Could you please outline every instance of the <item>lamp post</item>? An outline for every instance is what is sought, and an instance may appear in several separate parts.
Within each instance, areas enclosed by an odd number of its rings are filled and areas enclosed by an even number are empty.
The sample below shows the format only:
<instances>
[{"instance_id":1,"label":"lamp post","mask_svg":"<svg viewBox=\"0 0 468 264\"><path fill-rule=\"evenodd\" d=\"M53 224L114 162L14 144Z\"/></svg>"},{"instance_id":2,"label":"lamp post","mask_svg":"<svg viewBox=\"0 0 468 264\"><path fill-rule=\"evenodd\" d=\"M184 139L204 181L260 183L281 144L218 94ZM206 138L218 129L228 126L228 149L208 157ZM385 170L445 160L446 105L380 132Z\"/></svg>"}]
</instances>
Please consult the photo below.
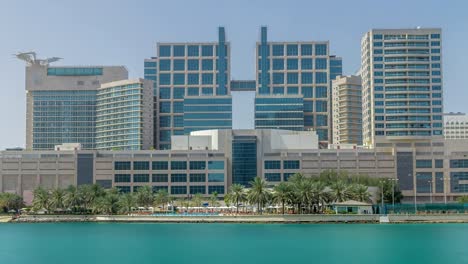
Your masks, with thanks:
<instances>
[{"instance_id":1,"label":"lamp post","mask_svg":"<svg viewBox=\"0 0 468 264\"><path fill-rule=\"evenodd\" d=\"M381 185L381 214L383 214L384 208L384 181L382 180L380 181Z\"/></svg>"},{"instance_id":2,"label":"lamp post","mask_svg":"<svg viewBox=\"0 0 468 264\"><path fill-rule=\"evenodd\" d=\"M448 177L444 177L439 179L443 180L444 196L444 203L447 204L447 188L446 181L448 181L451 179Z\"/></svg>"},{"instance_id":3,"label":"lamp post","mask_svg":"<svg viewBox=\"0 0 468 264\"><path fill-rule=\"evenodd\" d=\"M392 178L390 179L392 182L392 208L395 213L395 185L397 181L398 183L398 179L396 178Z\"/></svg>"},{"instance_id":4,"label":"lamp post","mask_svg":"<svg viewBox=\"0 0 468 264\"><path fill-rule=\"evenodd\" d=\"M417 214L417 176L420 174L416 174L416 176L414 180L413 178L414 186L414 204L415 214ZM411 174L408 174L410 177L414 175Z\"/></svg>"},{"instance_id":5,"label":"lamp post","mask_svg":"<svg viewBox=\"0 0 468 264\"><path fill-rule=\"evenodd\" d=\"M430 203L432 204L433 203L432 188L432 180L429 180L428 183L429 183L430 191Z\"/></svg>"}]
</instances>

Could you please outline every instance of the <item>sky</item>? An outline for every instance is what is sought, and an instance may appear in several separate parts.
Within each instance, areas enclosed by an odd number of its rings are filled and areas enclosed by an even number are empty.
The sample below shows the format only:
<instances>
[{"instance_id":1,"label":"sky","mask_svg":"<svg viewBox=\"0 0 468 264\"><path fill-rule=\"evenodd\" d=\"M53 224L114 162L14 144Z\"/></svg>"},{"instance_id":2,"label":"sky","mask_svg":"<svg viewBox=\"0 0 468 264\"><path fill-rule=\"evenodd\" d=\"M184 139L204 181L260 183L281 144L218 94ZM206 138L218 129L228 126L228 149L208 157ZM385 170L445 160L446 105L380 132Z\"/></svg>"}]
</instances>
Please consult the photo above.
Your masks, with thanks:
<instances>
[{"instance_id":1,"label":"sky","mask_svg":"<svg viewBox=\"0 0 468 264\"><path fill-rule=\"evenodd\" d=\"M65 59L53 65L125 65L131 78L143 77L143 59L156 55L156 42L194 42L217 41L217 26L225 26L227 39L231 44L231 79L255 79L255 44L258 40L260 27L268 25L268 40L273 41L317 41L330 40L331 54L343 57L343 73L348 75L356 72L360 65L360 41L363 34L371 28L393 28L440 27L443 31L444 112L467 112L468 86L465 80L468 68L468 15L468 1L428 0L356 1L268 0L185 0L152 0L50 0L44 1L26 0L0 0L0 149L19 146L23 147L25 143L25 64L12 56L15 52L36 51L41 58L58 56ZM253 93L242 94L234 93L233 128L253 128Z\"/></svg>"}]
</instances>

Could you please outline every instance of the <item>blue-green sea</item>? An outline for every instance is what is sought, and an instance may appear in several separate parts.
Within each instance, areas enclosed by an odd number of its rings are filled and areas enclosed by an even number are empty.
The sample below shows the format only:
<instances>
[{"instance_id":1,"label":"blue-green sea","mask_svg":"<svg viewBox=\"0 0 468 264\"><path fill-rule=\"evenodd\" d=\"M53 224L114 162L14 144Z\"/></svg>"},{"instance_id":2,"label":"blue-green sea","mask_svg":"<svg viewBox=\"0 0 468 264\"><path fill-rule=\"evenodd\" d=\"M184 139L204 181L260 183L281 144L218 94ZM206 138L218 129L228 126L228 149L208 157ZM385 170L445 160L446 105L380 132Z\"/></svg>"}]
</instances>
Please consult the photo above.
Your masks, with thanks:
<instances>
[{"instance_id":1,"label":"blue-green sea","mask_svg":"<svg viewBox=\"0 0 468 264\"><path fill-rule=\"evenodd\" d=\"M279 263L283 264L304 263L358 263L362 264L369 263L412 263L468 263L468 224L282 224L173 224L85 223L45 223L43 224L0 224L0 263L37 264L65 263L69 264L100 263L132 263L136 264L151 263L239 263Z\"/></svg>"}]
</instances>

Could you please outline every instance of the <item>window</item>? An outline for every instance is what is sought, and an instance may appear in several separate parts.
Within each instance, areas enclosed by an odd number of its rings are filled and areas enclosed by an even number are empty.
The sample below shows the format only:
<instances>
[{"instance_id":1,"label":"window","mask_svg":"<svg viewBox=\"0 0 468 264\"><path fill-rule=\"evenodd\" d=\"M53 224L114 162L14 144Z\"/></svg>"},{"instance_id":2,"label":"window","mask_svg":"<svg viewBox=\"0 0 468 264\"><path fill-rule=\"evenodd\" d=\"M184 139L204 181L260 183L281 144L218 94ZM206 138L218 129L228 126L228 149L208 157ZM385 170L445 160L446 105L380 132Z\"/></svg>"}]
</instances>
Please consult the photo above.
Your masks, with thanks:
<instances>
[{"instance_id":1,"label":"window","mask_svg":"<svg viewBox=\"0 0 468 264\"><path fill-rule=\"evenodd\" d=\"M170 102L160 102L159 108L159 112L162 113L170 113L171 111Z\"/></svg>"},{"instance_id":2,"label":"window","mask_svg":"<svg viewBox=\"0 0 468 264\"><path fill-rule=\"evenodd\" d=\"M199 56L199 46L195 45L189 45L188 48L188 56L190 57L194 57Z\"/></svg>"},{"instance_id":3,"label":"window","mask_svg":"<svg viewBox=\"0 0 468 264\"><path fill-rule=\"evenodd\" d=\"M287 87L287 94L298 94L299 92L299 90L297 86L289 86L291 87Z\"/></svg>"},{"instance_id":4,"label":"window","mask_svg":"<svg viewBox=\"0 0 468 264\"><path fill-rule=\"evenodd\" d=\"M315 54L316 56L327 55L327 45L325 44L316 44L315 47Z\"/></svg>"},{"instance_id":5,"label":"window","mask_svg":"<svg viewBox=\"0 0 468 264\"><path fill-rule=\"evenodd\" d=\"M316 92L315 97L318 98L327 98L327 87L321 86L317 86L315 92Z\"/></svg>"},{"instance_id":6,"label":"window","mask_svg":"<svg viewBox=\"0 0 468 264\"><path fill-rule=\"evenodd\" d=\"M207 87L203 87L202 90L202 94L205 95L212 95L213 93L213 88Z\"/></svg>"},{"instance_id":7,"label":"window","mask_svg":"<svg viewBox=\"0 0 468 264\"><path fill-rule=\"evenodd\" d=\"M153 174L152 177L152 182L168 182L168 175L166 174Z\"/></svg>"},{"instance_id":8,"label":"window","mask_svg":"<svg viewBox=\"0 0 468 264\"><path fill-rule=\"evenodd\" d=\"M436 159L435 162L435 168L443 168L443 160L441 159Z\"/></svg>"},{"instance_id":9,"label":"window","mask_svg":"<svg viewBox=\"0 0 468 264\"><path fill-rule=\"evenodd\" d=\"M283 56L284 54L284 46L282 45L273 45L273 56Z\"/></svg>"},{"instance_id":10,"label":"window","mask_svg":"<svg viewBox=\"0 0 468 264\"><path fill-rule=\"evenodd\" d=\"M161 45L159 48L159 57L170 57L171 55L171 46L167 45Z\"/></svg>"},{"instance_id":11,"label":"window","mask_svg":"<svg viewBox=\"0 0 468 264\"><path fill-rule=\"evenodd\" d=\"M208 169L211 170L224 170L224 161L208 161Z\"/></svg>"},{"instance_id":12,"label":"window","mask_svg":"<svg viewBox=\"0 0 468 264\"><path fill-rule=\"evenodd\" d=\"M123 161L116 161L114 164L114 170L131 170L131 162Z\"/></svg>"},{"instance_id":13,"label":"window","mask_svg":"<svg viewBox=\"0 0 468 264\"><path fill-rule=\"evenodd\" d=\"M327 83L327 73L325 72L316 72L315 75L316 75L315 80L316 78L316 83L318 84Z\"/></svg>"},{"instance_id":14,"label":"window","mask_svg":"<svg viewBox=\"0 0 468 264\"><path fill-rule=\"evenodd\" d=\"M301 69L303 70L312 69L313 67L313 63L311 58L304 58L306 59L301 59Z\"/></svg>"},{"instance_id":15,"label":"window","mask_svg":"<svg viewBox=\"0 0 468 264\"><path fill-rule=\"evenodd\" d=\"M171 74L160 74L159 77L160 75L159 84L162 85L170 85L170 80L171 82L170 75Z\"/></svg>"},{"instance_id":16,"label":"window","mask_svg":"<svg viewBox=\"0 0 468 264\"><path fill-rule=\"evenodd\" d=\"M174 47L173 45L174 53L174 57L184 57L185 55L185 46L181 45L175 45Z\"/></svg>"},{"instance_id":17,"label":"window","mask_svg":"<svg viewBox=\"0 0 468 264\"><path fill-rule=\"evenodd\" d=\"M206 180L206 175L201 173L197 173L195 174L190 174L190 182L205 182Z\"/></svg>"},{"instance_id":18,"label":"window","mask_svg":"<svg viewBox=\"0 0 468 264\"><path fill-rule=\"evenodd\" d=\"M160 133L160 141L170 141L171 139L171 131L169 130L161 130Z\"/></svg>"},{"instance_id":19,"label":"window","mask_svg":"<svg viewBox=\"0 0 468 264\"><path fill-rule=\"evenodd\" d=\"M297 56L298 54L298 45L294 44L288 44L287 47L287 55L290 56Z\"/></svg>"},{"instance_id":20,"label":"window","mask_svg":"<svg viewBox=\"0 0 468 264\"><path fill-rule=\"evenodd\" d=\"M209 173L208 176L208 182L224 182L224 173Z\"/></svg>"},{"instance_id":21,"label":"window","mask_svg":"<svg viewBox=\"0 0 468 264\"><path fill-rule=\"evenodd\" d=\"M131 178L130 174L115 174L114 177L114 182L117 183L129 183L131 182Z\"/></svg>"},{"instance_id":22,"label":"window","mask_svg":"<svg viewBox=\"0 0 468 264\"><path fill-rule=\"evenodd\" d=\"M281 174L279 173L264 173L266 181L278 182L281 181Z\"/></svg>"},{"instance_id":23,"label":"window","mask_svg":"<svg viewBox=\"0 0 468 264\"><path fill-rule=\"evenodd\" d=\"M138 182L136 183L145 182L149 182L149 174L134 174L133 177L133 182Z\"/></svg>"},{"instance_id":24,"label":"window","mask_svg":"<svg viewBox=\"0 0 468 264\"><path fill-rule=\"evenodd\" d=\"M211 59L203 59L202 62L202 70L207 71L212 71L213 69L213 60Z\"/></svg>"},{"instance_id":25,"label":"window","mask_svg":"<svg viewBox=\"0 0 468 264\"><path fill-rule=\"evenodd\" d=\"M327 102L325 101L316 101L316 112L327 112Z\"/></svg>"},{"instance_id":26,"label":"window","mask_svg":"<svg viewBox=\"0 0 468 264\"><path fill-rule=\"evenodd\" d=\"M187 162L185 161L171 161L171 170L186 170L187 168Z\"/></svg>"},{"instance_id":27,"label":"window","mask_svg":"<svg viewBox=\"0 0 468 264\"><path fill-rule=\"evenodd\" d=\"M302 110L305 112L313 112L313 101L304 101L303 104L304 109Z\"/></svg>"},{"instance_id":28,"label":"window","mask_svg":"<svg viewBox=\"0 0 468 264\"><path fill-rule=\"evenodd\" d=\"M202 76L202 84L213 84L213 74L209 73L203 73Z\"/></svg>"},{"instance_id":29,"label":"window","mask_svg":"<svg viewBox=\"0 0 468 264\"><path fill-rule=\"evenodd\" d=\"M215 192L219 194L224 194L225 190L224 191L224 186L208 186L208 193L211 194Z\"/></svg>"},{"instance_id":30,"label":"window","mask_svg":"<svg viewBox=\"0 0 468 264\"><path fill-rule=\"evenodd\" d=\"M189 96L198 96L199 94L199 88L195 88L191 87L193 88L188 88L188 91L187 92ZM190 83L190 73L189 75L189 85ZM197 80L198 78L198 73L197 75ZM197 83L198 85L198 80Z\"/></svg>"},{"instance_id":31,"label":"window","mask_svg":"<svg viewBox=\"0 0 468 264\"><path fill-rule=\"evenodd\" d=\"M187 67L189 71L198 71L199 69L199 60L195 59L189 59L187 63Z\"/></svg>"},{"instance_id":32,"label":"window","mask_svg":"<svg viewBox=\"0 0 468 264\"><path fill-rule=\"evenodd\" d=\"M134 161L133 164L133 170L149 170L149 161Z\"/></svg>"},{"instance_id":33,"label":"window","mask_svg":"<svg viewBox=\"0 0 468 264\"><path fill-rule=\"evenodd\" d=\"M327 116L325 115L316 115L316 120L317 126L327 126Z\"/></svg>"},{"instance_id":34,"label":"window","mask_svg":"<svg viewBox=\"0 0 468 264\"><path fill-rule=\"evenodd\" d=\"M170 99L171 95L171 93L170 88L160 88L159 91L159 98L162 99Z\"/></svg>"},{"instance_id":35,"label":"window","mask_svg":"<svg viewBox=\"0 0 468 264\"><path fill-rule=\"evenodd\" d=\"M171 174L171 182L187 182L187 175L185 174Z\"/></svg>"},{"instance_id":36,"label":"window","mask_svg":"<svg viewBox=\"0 0 468 264\"><path fill-rule=\"evenodd\" d=\"M177 59L173 61L173 70L176 71L184 71L185 69L185 60L179 59Z\"/></svg>"},{"instance_id":37,"label":"window","mask_svg":"<svg viewBox=\"0 0 468 264\"><path fill-rule=\"evenodd\" d=\"M287 69L290 70L297 70L298 68L298 59L287 59Z\"/></svg>"},{"instance_id":38,"label":"window","mask_svg":"<svg viewBox=\"0 0 468 264\"><path fill-rule=\"evenodd\" d=\"M432 41L431 44L431 46L440 46L440 41Z\"/></svg>"},{"instance_id":39,"label":"window","mask_svg":"<svg viewBox=\"0 0 468 264\"><path fill-rule=\"evenodd\" d=\"M206 187L204 186L190 186L190 194L205 194L206 192Z\"/></svg>"},{"instance_id":40,"label":"window","mask_svg":"<svg viewBox=\"0 0 468 264\"><path fill-rule=\"evenodd\" d=\"M170 71L171 65L171 61L168 59L160 59L159 62L159 70L162 71Z\"/></svg>"},{"instance_id":41,"label":"window","mask_svg":"<svg viewBox=\"0 0 468 264\"><path fill-rule=\"evenodd\" d=\"M157 67L157 66L156 62L150 61L146 61L144 62L144 66L145 68L149 67L153 67L153 68Z\"/></svg>"},{"instance_id":42,"label":"window","mask_svg":"<svg viewBox=\"0 0 468 264\"><path fill-rule=\"evenodd\" d=\"M273 84L284 84L284 74L282 73L273 73Z\"/></svg>"},{"instance_id":43,"label":"window","mask_svg":"<svg viewBox=\"0 0 468 264\"><path fill-rule=\"evenodd\" d=\"M168 162L166 161L153 161L152 164L152 170L168 170Z\"/></svg>"},{"instance_id":44,"label":"window","mask_svg":"<svg viewBox=\"0 0 468 264\"><path fill-rule=\"evenodd\" d=\"M432 168L432 160L416 160L416 168Z\"/></svg>"},{"instance_id":45,"label":"window","mask_svg":"<svg viewBox=\"0 0 468 264\"><path fill-rule=\"evenodd\" d=\"M284 87L279 86L275 86L274 88L273 86L273 94L284 94Z\"/></svg>"},{"instance_id":46,"label":"window","mask_svg":"<svg viewBox=\"0 0 468 264\"><path fill-rule=\"evenodd\" d=\"M173 112L176 113L183 113L183 102L173 102Z\"/></svg>"},{"instance_id":47,"label":"window","mask_svg":"<svg viewBox=\"0 0 468 264\"><path fill-rule=\"evenodd\" d=\"M190 161L190 170L205 170L206 168L206 162L204 161Z\"/></svg>"},{"instance_id":48,"label":"window","mask_svg":"<svg viewBox=\"0 0 468 264\"><path fill-rule=\"evenodd\" d=\"M312 72L302 72L301 77L301 83L304 84L312 84L313 82L313 76Z\"/></svg>"},{"instance_id":49,"label":"window","mask_svg":"<svg viewBox=\"0 0 468 264\"><path fill-rule=\"evenodd\" d=\"M287 73L287 83L290 84L298 84L298 73Z\"/></svg>"},{"instance_id":50,"label":"window","mask_svg":"<svg viewBox=\"0 0 468 264\"><path fill-rule=\"evenodd\" d=\"M198 85L199 83L199 76L198 74L190 73L188 75L188 84L191 85ZM198 92L195 94L198 95Z\"/></svg>"},{"instance_id":51,"label":"window","mask_svg":"<svg viewBox=\"0 0 468 264\"><path fill-rule=\"evenodd\" d=\"M282 59L273 59L273 70L283 70L284 68L284 60Z\"/></svg>"},{"instance_id":52,"label":"window","mask_svg":"<svg viewBox=\"0 0 468 264\"><path fill-rule=\"evenodd\" d=\"M315 68L318 69L327 69L327 59L321 58L316 58L315 61L316 64Z\"/></svg>"},{"instance_id":53,"label":"window","mask_svg":"<svg viewBox=\"0 0 468 264\"><path fill-rule=\"evenodd\" d=\"M300 165L300 161L298 160L284 160L283 163L283 168L286 169L299 169Z\"/></svg>"},{"instance_id":54,"label":"window","mask_svg":"<svg viewBox=\"0 0 468 264\"><path fill-rule=\"evenodd\" d=\"M173 74L173 84L176 85L184 85L185 83L185 74L181 73L175 73L177 74Z\"/></svg>"},{"instance_id":55,"label":"window","mask_svg":"<svg viewBox=\"0 0 468 264\"><path fill-rule=\"evenodd\" d=\"M176 99L183 99L185 95L185 88L174 88L173 91L173 98Z\"/></svg>"},{"instance_id":56,"label":"window","mask_svg":"<svg viewBox=\"0 0 468 264\"><path fill-rule=\"evenodd\" d=\"M281 161L277 160L265 160L264 163L265 169L281 169Z\"/></svg>"},{"instance_id":57,"label":"window","mask_svg":"<svg viewBox=\"0 0 468 264\"><path fill-rule=\"evenodd\" d=\"M202 46L202 56L208 57L206 56L212 57L213 55L213 46L211 45L206 45Z\"/></svg>"},{"instance_id":58,"label":"window","mask_svg":"<svg viewBox=\"0 0 468 264\"><path fill-rule=\"evenodd\" d=\"M454 160L450 160L450 168L468 168L468 159L452 159Z\"/></svg>"},{"instance_id":59,"label":"window","mask_svg":"<svg viewBox=\"0 0 468 264\"><path fill-rule=\"evenodd\" d=\"M171 127L171 120L170 116L161 116L159 122L160 127L166 127L164 128Z\"/></svg>"},{"instance_id":60,"label":"window","mask_svg":"<svg viewBox=\"0 0 468 264\"><path fill-rule=\"evenodd\" d=\"M373 37L375 39L380 39L378 40L382 39L382 35L380 34L374 34Z\"/></svg>"},{"instance_id":61,"label":"window","mask_svg":"<svg viewBox=\"0 0 468 264\"><path fill-rule=\"evenodd\" d=\"M183 194L187 194L187 187L185 186L171 186L171 194L174 195Z\"/></svg>"},{"instance_id":62,"label":"window","mask_svg":"<svg viewBox=\"0 0 468 264\"><path fill-rule=\"evenodd\" d=\"M311 56L312 54L312 44L302 44L301 47L301 55L304 56Z\"/></svg>"},{"instance_id":63,"label":"window","mask_svg":"<svg viewBox=\"0 0 468 264\"><path fill-rule=\"evenodd\" d=\"M156 74L156 69L144 69L144 74L147 75L152 74ZM82 81L78 81L78 85L84 85L84 82Z\"/></svg>"},{"instance_id":64,"label":"window","mask_svg":"<svg viewBox=\"0 0 468 264\"><path fill-rule=\"evenodd\" d=\"M307 115L309 116L304 116L304 126L313 126L313 116L311 115Z\"/></svg>"}]
</instances>

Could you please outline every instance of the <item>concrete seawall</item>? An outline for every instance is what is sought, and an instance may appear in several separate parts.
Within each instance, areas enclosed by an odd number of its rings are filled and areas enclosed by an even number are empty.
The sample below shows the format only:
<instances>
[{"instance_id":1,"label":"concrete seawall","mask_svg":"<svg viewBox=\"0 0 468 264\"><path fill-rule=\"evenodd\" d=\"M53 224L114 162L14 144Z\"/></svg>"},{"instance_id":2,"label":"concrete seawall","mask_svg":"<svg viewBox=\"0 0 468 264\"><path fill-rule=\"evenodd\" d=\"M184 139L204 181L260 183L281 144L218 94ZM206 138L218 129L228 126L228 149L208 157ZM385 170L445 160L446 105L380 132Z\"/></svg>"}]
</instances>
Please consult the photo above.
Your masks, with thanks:
<instances>
[{"instance_id":1,"label":"concrete seawall","mask_svg":"<svg viewBox=\"0 0 468 264\"><path fill-rule=\"evenodd\" d=\"M89 215L85 216L79 215L39 215L35 216L22 216L12 222L23 223L56 222L140 222L163 223L379 223L380 215L283 215L260 215L238 216L144 216L124 216L120 215L112 216L101 216ZM450 215L388 215L389 223L409 223L413 222L436 223L468 223L468 214L454 214Z\"/></svg>"}]
</instances>

